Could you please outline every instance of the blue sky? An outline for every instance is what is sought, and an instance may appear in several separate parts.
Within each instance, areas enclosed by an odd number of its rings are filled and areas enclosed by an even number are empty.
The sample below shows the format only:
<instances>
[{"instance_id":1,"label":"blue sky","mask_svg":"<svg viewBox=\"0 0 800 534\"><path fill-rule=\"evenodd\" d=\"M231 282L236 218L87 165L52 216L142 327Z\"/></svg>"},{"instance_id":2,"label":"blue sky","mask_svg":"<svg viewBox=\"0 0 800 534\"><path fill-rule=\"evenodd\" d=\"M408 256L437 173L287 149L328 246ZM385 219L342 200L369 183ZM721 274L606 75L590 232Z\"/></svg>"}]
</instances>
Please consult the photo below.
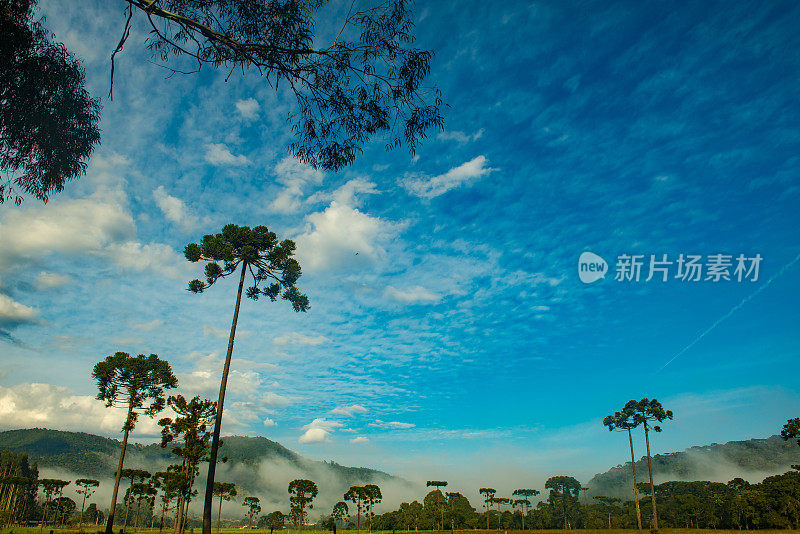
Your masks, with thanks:
<instances>
[{"instance_id":1,"label":"blue sky","mask_svg":"<svg viewBox=\"0 0 800 534\"><path fill-rule=\"evenodd\" d=\"M379 468L414 479L449 477L464 485L538 483L553 474L574 474L583 480L625 460L625 440L604 430L600 420L632 398L657 397L676 415L652 444L658 453L694 445L772 435L797 411L800 272L798 232L800 109L796 99L800 38L794 27L800 7L792 2L548 2L416 2L418 46L436 50L432 76L448 103L445 132L432 135L413 158L404 149L386 152L378 139L348 168L338 173L316 172L288 158L290 94L272 89L258 75L225 77L210 70L167 79L142 46L145 28L140 20L117 63L113 103L107 99L110 56L123 25L123 2L94 2L87 6L40 0L48 25L84 61L91 94L103 97L102 145L92 157L87 175L44 206L34 201L0 207L0 329L0 426L44 426L116 435L121 417L96 405L90 371L95 362L116 351L158 354L172 362L185 394L215 395L235 296L234 281L222 282L200 297L184 290L201 269L182 260L182 246L230 222L267 225L281 236L295 239L304 274L299 283L313 304L308 314L294 314L286 303L243 302L223 432L266 436L311 457ZM577 259L586 250L604 257L612 269L619 254L762 255L757 282L616 282L611 276L587 286L578 280ZM662 366L743 300L743 305L662 370ZM142 421L136 439L150 440L158 431L152 422Z\"/></svg>"}]
</instances>

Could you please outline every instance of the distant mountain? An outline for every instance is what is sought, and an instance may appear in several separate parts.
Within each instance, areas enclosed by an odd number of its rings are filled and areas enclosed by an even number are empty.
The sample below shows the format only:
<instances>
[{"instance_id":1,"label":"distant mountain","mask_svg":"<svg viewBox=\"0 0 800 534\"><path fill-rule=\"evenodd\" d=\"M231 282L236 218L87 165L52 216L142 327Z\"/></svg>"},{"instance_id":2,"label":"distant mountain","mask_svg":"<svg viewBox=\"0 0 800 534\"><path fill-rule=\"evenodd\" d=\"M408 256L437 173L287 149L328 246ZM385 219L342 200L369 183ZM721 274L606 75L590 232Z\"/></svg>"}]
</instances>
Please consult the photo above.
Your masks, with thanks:
<instances>
[{"instance_id":1,"label":"distant mountain","mask_svg":"<svg viewBox=\"0 0 800 534\"><path fill-rule=\"evenodd\" d=\"M358 467L346 467L333 462L324 462L307 459L276 442L260 437L224 436L219 457L228 457L228 462L219 466L217 480L234 481L245 491L276 502L284 501L288 481L294 478L309 478L326 487L319 488L332 496L341 495L349 486L370 483L407 486L407 482L381 471ZM0 432L0 450L7 449L16 452L24 452L42 468L93 478L106 479L113 477L121 448L121 441L86 433L33 428ZM178 459L157 444L146 445L129 444L126 454L125 466L143 468L152 472L164 469Z\"/></svg>"},{"instance_id":2,"label":"distant mountain","mask_svg":"<svg viewBox=\"0 0 800 534\"><path fill-rule=\"evenodd\" d=\"M692 447L681 452L655 455L651 458L655 483L674 480L679 481L702 480L721 482L726 482L736 477L741 477L753 482L759 481L766 476L782 473L791 469L791 465L800 463L800 448L795 441L786 442L777 435L764 439L754 439ZM627 462L595 476L588 482L589 494L593 496L603 495L631 499L632 480L631 465ZM636 462L637 482L644 482L648 480L646 456ZM628 453L628 449L621 445L619 454Z\"/></svg>"}]
</instances>

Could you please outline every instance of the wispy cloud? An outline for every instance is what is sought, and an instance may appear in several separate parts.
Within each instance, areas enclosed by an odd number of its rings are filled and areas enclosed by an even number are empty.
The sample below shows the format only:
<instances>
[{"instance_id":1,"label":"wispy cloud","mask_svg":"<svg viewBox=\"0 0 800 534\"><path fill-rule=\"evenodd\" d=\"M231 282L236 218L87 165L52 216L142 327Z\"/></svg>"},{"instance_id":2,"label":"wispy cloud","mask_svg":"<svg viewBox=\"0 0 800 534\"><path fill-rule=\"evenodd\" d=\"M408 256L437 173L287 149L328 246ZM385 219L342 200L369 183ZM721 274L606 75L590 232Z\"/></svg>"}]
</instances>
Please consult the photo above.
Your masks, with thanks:
<instances>
[{"instance_id":1,"label":"wispy cloud","mask_svg":"<svg viewBox=\"0 0 800 534\"><path fill-rule=\"evenodd\" d=\"M258 118L260 106L258 101L253 98L243 99L241 99L236 101L235 106L239 114L246 120L252 120Z\"/></svg>"},{"instance_id":2,"label":"wispy cloud","mask_svg":"<svg viewBox=\"0 0 800 534\"><path fill-rule=\"evenodd\" d=\"M440 196L453 189L463 186L496 170L487 166L488 161L486 157L482 155L476 157L471 160L449 170L444 174L433 176L409 174L400 182L408 191L417 196L428 199Z\"/></svg>"},{"instance_id":3,"label":"wispy cloud","mask_svg":"<svg viewBox=\"0 0 800 534\"><path fill-rule=\"evenodd\" d=\"M243 155L234 155L226 145L222 143L210 143L206 145L205 160L212 165L217 166L245 166L250 164L249 159Z\"/></svg>"}]
</instances>

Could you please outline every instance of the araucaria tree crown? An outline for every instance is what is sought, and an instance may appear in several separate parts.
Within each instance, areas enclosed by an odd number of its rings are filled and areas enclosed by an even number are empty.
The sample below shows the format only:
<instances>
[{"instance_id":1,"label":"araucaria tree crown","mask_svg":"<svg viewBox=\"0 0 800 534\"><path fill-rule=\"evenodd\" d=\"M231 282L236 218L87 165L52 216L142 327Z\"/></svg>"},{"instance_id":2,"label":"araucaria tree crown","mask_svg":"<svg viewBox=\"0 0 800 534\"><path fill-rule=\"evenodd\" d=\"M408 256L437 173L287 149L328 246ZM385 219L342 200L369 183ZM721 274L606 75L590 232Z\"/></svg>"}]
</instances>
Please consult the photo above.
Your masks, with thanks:
<instances>
[{"instance_id":1,"label":"araucaria tree crown","mask_svg":"<svg viewBox=\"0 0 800 534\"><path fill-rule=\"evenodd\" d=\"M246 297L256 300L263 295L274 301L279 297L290 302L296 312L307 311L310 307L308 297L300 292L295 285L301 274L300 265L294 257L295 243L289 240L278 242L276 234L264 226L249 227L229 224L223 228L222 232L214 235L205 235L200 244L192 243L185 247L185 256L190 262L206 261L205 272L206 282L196 279L189 282L188 290L200 294L220 279L232 274L242 263L251 276L252 284L246 290Z\"/></svg>"}]
</instances>

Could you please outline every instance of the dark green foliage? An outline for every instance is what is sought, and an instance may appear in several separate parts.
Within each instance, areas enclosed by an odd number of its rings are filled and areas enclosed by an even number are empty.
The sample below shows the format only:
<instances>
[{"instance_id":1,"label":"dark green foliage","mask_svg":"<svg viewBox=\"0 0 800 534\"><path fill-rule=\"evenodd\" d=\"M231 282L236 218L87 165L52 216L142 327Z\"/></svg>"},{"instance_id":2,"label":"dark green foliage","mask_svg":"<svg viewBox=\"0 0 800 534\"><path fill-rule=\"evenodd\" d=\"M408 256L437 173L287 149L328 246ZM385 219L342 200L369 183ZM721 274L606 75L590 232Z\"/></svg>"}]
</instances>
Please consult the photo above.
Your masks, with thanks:
<instances>
[{"instance_id":1,"label":"dark green foliage","mask_svg":"<svg viewBox=\"0 0 800 534\"><path fill-rule=\"evenodd\" d=\"M282 512L278 511L274 511L266 515L260 517L257 524L258 528L262 529L269 528L271 533L275 529L282 529L284 526L286 516Z\"/></svg>"},{"instance_id":2,"label":"dark green foliage","mask_svg":"<svg viewBox=\"0 0 800 534\"><path fill-rule=\"evenodd\" d=\"M785 440L793 439L797 439L798 446L800 443L800 418L794 418L788 420L781 430L781 437Z\"/></svg>"},{"instance_id":3,"label":"dark green foliage","mask_svg":"<svg viewBox=\"0 0 800 534\"><path fill-rule=\"evenodd\" d=\"M776 472L789 469L793 463L800 463L800 449L793 443L785 443L779 435L764 439L755 439L693 447L681 452L652 455L652 463L654 476L662 479L666 476L689 480L711 476L709 466L724 464L743 473ZM594 476L588 483L590 494L599 494L629 499L632 481L630 461ZM637 471L643 472L647 470L646 458L643 457L636 462Z\"/></svg>"},{"instance_id":4,"label":"dark green foliage","mask_svg":"<svg viewBox=\"0 0 800 534\"><path fill-rule=\"evenodd\" d=\"M252 522L254 517L261 511L260 500L259 498L253 496L249 496L244 498L242 505L247 509L248 521L248 528L252 527Z\"/></svg>"},{"instance_id":5,"label":"dark green foliage","mask_svg":"<svg viewBox=\"0 0 800 534\"><path fill-rule=\"evenodd\" d=\"M300 264L292 257L296 246L291 240L285 240L279 243L276 234L270 231L264 226L251 227L228 224L223 228L222 232L214 235L205 235L200 244L190 243L184 249L185 256L190 262L206 261L205 270L206 283L193 279L189 284L189 291L201 293L220 279L232 274L240 264L251 274L252 285L246 289L246 297L256 300L263 295L275 301L279 296L290 303L296 312L307 311L309 307L308 297L299 292L295 285L301 274Z\"/></svg>"},{"instance_id":6,"label":"dark green foliage","mask_svg":"<svg viewBox=\"0 0 800 534\"><path fill-rule=\"evenodd\" d=\"M100 140L99 126L100 105L98 100L92 99L84 87L84 71L78 60L60 43L52 42L52 37L33 16L36 0L0 0L0 124L0 171L7 173L5 182L0 183L0 203L12 199L18 204L22 201L22 192L46 202L51 194L62 191L66 181L82 176L86 170L86 160Z\"/></svg>"},{"instance_id":7,"label":"dark green foliage","mask_svg":"<svg viewBox=\"0 0 800 534\"><path fill-rule=\"evenodd\" d=\"M128 353L118 352L95 365L91 376L96 380L99 391L97 399L105 402L107 406L132 408L123 428L129 430L134 427L139 411L151 417L164 409L164 389L177 387L177 380L173 373L169 364L154 354L131 357Z\"/></svg>"},{"instance_id":8,"label":"dark green foliage","mask_svg":"<svg viewBox=\"0 0 800 534\"><path fill-rule=\"evenodd\" d=\"M160 60L167 61L180 55L191 61L191 67L198 71L206 64L229 73L248 70L256 71L276 88L282 83L293 91L299 110L289 119L297 139L289 148L295 156L315 167L337 170L351 163L367 141L376 135L384 134L387 150L405 142L412 153L430 129L442 129L440 92L435 88L422 85L430 73L432 52L413 48L413 14L408 0L374 1L352 6L342 27L333 42L321 46L314 28L330 2L326 0L307 2L299 0L165 0L155 4L146 0L129 0L128 18L135 8L145 12L152 29L147 45Z\"/></svg>"},{"instance_id":9,"label":"dark green foliage","mask_svg":"<svg viewBox=\"0 0 800 534\"><path fill-rule=\"evenodd\" d=\"M12 524L25 521L34 512L38 481L38 469L36 464L30 464L27 453L20 453L7 450L0 450L0 514L8 524Z\"/></svg>"},{"instance_id":10,"label":"dark green foliage","mask_svg":"<svg viewBox=\"0 0 800 534\"><path fill-rule=\"evenodd\" d=\"M313 500L318 494L318 487L313 481L306 479L296 479L289 482L288 489L291 515L296 521L299 529L301 530L304 523L305 513L306 508L310 509L313 508Z\"/></svg>"},{"instance_id":11,"label":"dark green foliage","mask_svg":"<svg viewBox=\"0 0 800 534\"><path fill-rule=\"evenodd\" d=\"M548 479L545 484L545 488L550 490L548 498L548 502L553 509L558 511L563 520L564 528L567 529L572 525L576 524L576 520L578 515L579 505L578 499L581 486L580 482L575 478L568 476L556 476Z\"/></svg>"}]
</instances>

